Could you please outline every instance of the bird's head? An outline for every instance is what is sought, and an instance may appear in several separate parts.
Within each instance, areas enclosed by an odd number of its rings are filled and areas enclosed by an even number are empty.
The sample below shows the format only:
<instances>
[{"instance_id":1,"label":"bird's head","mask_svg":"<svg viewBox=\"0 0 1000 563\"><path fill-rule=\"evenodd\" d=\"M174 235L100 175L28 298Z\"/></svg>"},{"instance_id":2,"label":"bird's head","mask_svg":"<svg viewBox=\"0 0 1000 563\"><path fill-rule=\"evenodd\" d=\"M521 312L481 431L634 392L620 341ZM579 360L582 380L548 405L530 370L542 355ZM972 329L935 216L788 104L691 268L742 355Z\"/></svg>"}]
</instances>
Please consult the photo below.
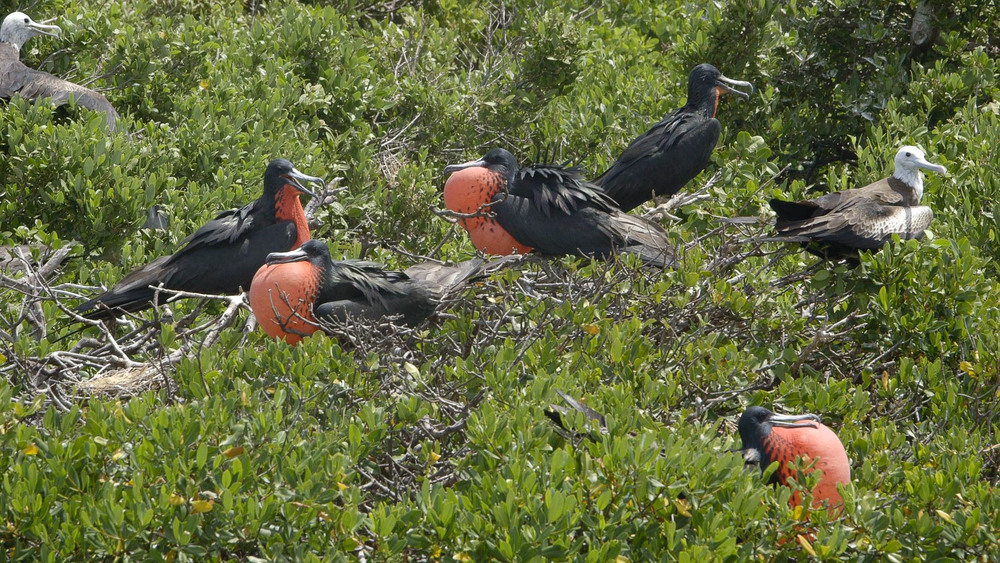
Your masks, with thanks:
<instances>
[{"instance_id":1,"label":"bird's head","mask_svg":"<svg viewBox=\"0 0 1000 563\"><path fill-rule=\"evenodd\" d=\"M749 82L730 79L722 75L718 69L711 64L703 63L696 66L689 75L688 94L688 105L692 105L701 110L710 116L714 116L719 97L729 94L735 94L748 100L754 89ZM745 88L749 91L743 91L737 88Z\"/></svg>"},{"instance_id":2,"label":"bird's head","mask_svg":"<svg viewBox=\"0 0 1000 563\"><path fill-rule=\"evenodd\" d=\"M914 146L903 146L898 151L894 159L895 167L893 176L907 185L915 191L917 202L922 198L923 190L923 182L920 170L924 169L942 174L947 174L946 167L927 161L922 150Z\"/></svg>"},{"instance_id":3,"label":"bird's head","mask_svg":"<svg viewBox=\"0 0 1000 563\"><path fill-rule=\"evenodd\" d=\"M509 181L519 169L519 165L515 157L507 150L500 148L494 148L479 159L459 164L451 165L447 166L444 171L447 175L457 171L474 167L483 167L501 175Z\"/></svg>"},{"instance_id":4,"label":"bird's head","mask_svg":"<svg viewBox=\"0 0 1000 563\"><path fill-rule=\"evenodd\" d=\"M738 423L738 430L741 438L743 455L747 462L759 462L762 457L760 451L764 439L774 427L787 428L815 428L820 419L816 414L788 415L777 414L765 408L757 406L751 406L743 413Z\"/></svg>"},{"instance_id":5,"label":"bird's head","mask_svg":"<svg viewBox=\"0 0 1000 563\"><path fill-rule=\"evenodd\" d=\"M37 35L45 35L54 36L60 34L61 30L58 26L39 23L34 21L28 16L21 12L13 12L6 17L0 25L0 42L5 42L14 45L18 50L31 38Z\"/></svg>"},{"instance_id":6,"label":"bird's head","mask_svg":"<svg viewBox=\"0 0 1000 563\"><path fill-rule=\"evenodd\" d=\"M324 178L308 176L297 170L291 162L283 158L278 158L273 160L269 163L265 173L265 188L268 190L274 190L275 195L285 185L290 185L299 191L308 195L315 197L314 193L306 188L302 182L308 182L320 185L325 185Z\"/></svg>"},{"instance_id":7,"label":"bird's head","mask_svg":"<svg viewBox=\"0 0 1000 563\"><path fill-rule=\"evenodd\" d=\"M308 261L323 270L323 266L331 262L331 258L329 249L325 243L319 240L312 239L303 243L299 248L285 252L273 252L268 254L265 261L267 265L284 264L304 261Z\"/></svg>"},{"instance_id":8,"label":"bird's head","mask_svg":"<svg viewBox=\"0 0 1000 563\"><path fill-rule=\"evenodd\" d=\"M926 160L924 152L916 146L903 146L898 151L894 160L897 173L902 170L909 171L916 171L920 169L928 170L942 174L947 174L946 167L932 163Z\"/></svg>"}]
</instances>

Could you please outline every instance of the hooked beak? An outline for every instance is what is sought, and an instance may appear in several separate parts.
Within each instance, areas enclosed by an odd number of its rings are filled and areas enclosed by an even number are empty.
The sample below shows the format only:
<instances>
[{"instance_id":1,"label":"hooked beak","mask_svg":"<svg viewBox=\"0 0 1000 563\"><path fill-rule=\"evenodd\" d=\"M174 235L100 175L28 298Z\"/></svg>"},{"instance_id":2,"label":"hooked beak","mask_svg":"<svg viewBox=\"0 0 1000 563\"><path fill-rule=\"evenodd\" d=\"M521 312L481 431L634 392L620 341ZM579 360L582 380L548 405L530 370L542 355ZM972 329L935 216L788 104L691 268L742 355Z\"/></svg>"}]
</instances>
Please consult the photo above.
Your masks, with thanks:
<instances>
[{"instance_id":1,"label":"hooked beak","mask_svg":"<svg viewBox=\"0 0 1000 563\"><path fill-rule=\"evenodd\" d=\"M749 82L730 79L720 75L717 80L717 86L720 94L735 94L749 100L754 90L753 85ZM745 92L736 88L739 87L747 88L750 92Z\"/></svg>"},{"instance_id":2,"label":"hooked beak","mask_svg":"<svg viewBox=\"0 0 1000 563\"><path fill-rule=\"evenodd\" d=\"M58 36L61 32L61 28L55 25L48 25L32 21L27 24L27 27L35 31L40 34L51 36Z\"/></svg>"},{"instance_id":3,"label":"hooked beak","mask_svg":"<svg viewBox=\"0 0 1000 563\"><path fill-rule=\"evenodd\" d=\"M308 260L309 256L307 253L300 248L285 252L273 252L268 254L265 260L266 264L270 265L275 264L289 263Z\"/></svg>"},{"instance_id":4,"label":"hooked beak","mask_svg":"<svg viewBox=\"0 0 1000 563\"><path fill-rule=\"evenodd\" d=\"M788 415L775 414L767 420L773 426L788 428L815 427L814 423L820 422L820 417L814 414ZM810 421L806 423L800 421Z\"/></svg>"},{"instance_id":5,"label":"hooked beak","mask_svg":"<svg viewBox=\"0 0 1000 563\"><path fill-rule=\"evenodd\" d=\"M325 185L325 179L318 177L314 177L306 175L294 168L291 171L282 175L288 182L291 185L300 191L312 197L316 197L314 193L303 186L301 182L309 182L321 185Z\"/></svg>"},{"instance_id":6,"label":"hooked beak","mask_svg":"<svg viewBox=\"0 0 1000 563\"><path fill-rule=\"evenodd\" d=\"M915 165L921 168L939 173L943 175L947 175L947 171L944 166L932 163L923 158L919 158L914 161Z\"/></svg>"},{"instance_id":7,"label":"hooked beak","mask_svg":"<svg viewBox=\"0 0 1000 563\"><path fill-rule=\"evenodd\" d=\"M449 174L463 169L474 167L485 167L486 163L484 159L481 158L479 159L459 164L449 165L445 167L444 172L445 174Z\"/></svg>"}]
</instances>

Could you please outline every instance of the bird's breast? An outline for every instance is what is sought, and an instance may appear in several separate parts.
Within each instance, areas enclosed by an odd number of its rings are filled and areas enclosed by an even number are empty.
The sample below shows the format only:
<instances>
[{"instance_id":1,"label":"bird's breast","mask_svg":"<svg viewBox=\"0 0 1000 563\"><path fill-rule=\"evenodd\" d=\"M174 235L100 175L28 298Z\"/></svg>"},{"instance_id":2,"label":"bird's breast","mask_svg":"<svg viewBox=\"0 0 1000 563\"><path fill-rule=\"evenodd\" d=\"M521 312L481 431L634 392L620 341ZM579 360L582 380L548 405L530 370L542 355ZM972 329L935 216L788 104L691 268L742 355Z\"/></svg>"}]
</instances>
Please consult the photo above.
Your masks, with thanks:
<instances>
[{"instance_id":1,"label":"bird's breast","mask_svg":"<svg viewBox=\"0 0 1000 563\"><path fill-rule=\"evenodd\" d=\"M293 222L296 228L296 239L289 251L296 249L311 238L310 228L301 203L298 190L286 184L280 191L275 206L275 216L276 222L285 221L289 221Z\"/></svg>"},{"instance_id":2,"label":"bird's breast","mask_svg":"<svg viewBox=\"0 0 1000 563\"><path fill-rule=\"evenodd\" d=\"M310 335L318 330L313 312L313 308L320 289L319 273L313 265L306 261L279 264L264 265L257 272L252 281L249 294L250 305L257 320L264 332L274 338L282 338L291 344L296 344L305 336Z\"/></svg>"},{"instance_id":3,"label":"bird's breast","mask_svg":"<svg viewBox=\"0 0 1000 563\"><path fill-rule=\"evenodd\" d=\"M825 500L832 506L842 504L842 498L836 487L837 483L850 483L850 464L843 444L832 430L820 423L816 423L816 427L788 428L775 427L765 441L765 450L769 461L778 461L780 465L777 473L782 484L795 476L789 464L799 455L807 459L807 463L816 460L814 468L821 471L822 477L813 491L814 504L818 506ZM798 504L797 498L793 498L793 504Z\"/></svg>"},{"instance_id":4,"label":"bird's breast","mask_svg":"<svg viewBox=\"0 0 1000 563\"><path fill-rule=\"evenodd\" d=\"M482 216L459 219L459 223L468 233L475 247L485 253L493 255L505 255L530 252L532 248L520 243L501 226L494 217L487 216L490 212L490 204L494 197L503 190L504 180L500 175L484 167L471 167L453 173L446 182L444 189L444 200L447 208L457 213L468 214L482 214Z\"/></svg>"}]
</instances>

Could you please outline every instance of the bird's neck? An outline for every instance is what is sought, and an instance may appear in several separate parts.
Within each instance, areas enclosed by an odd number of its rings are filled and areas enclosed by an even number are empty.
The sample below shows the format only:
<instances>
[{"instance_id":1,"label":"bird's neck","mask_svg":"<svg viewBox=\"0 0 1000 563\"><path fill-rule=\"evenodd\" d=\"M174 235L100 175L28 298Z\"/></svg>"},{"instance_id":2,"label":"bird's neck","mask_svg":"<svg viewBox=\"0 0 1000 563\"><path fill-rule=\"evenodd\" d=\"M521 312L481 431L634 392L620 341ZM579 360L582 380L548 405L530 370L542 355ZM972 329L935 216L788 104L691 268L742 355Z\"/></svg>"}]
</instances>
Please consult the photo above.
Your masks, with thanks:
<instances>
[{"instance_id":1,"label":"bird's neck","mask_svg":"<svg viewBox=\"0 0 1000 563\"><path fill-rule=\"evenodd\" d=\"M300 200L298 191L286 185L280 190L275 203L275 216L278 221L291 221L295 224L296 228L297 237L291 249L296 249L311 238L309 226Z\"/></svg>"},{"instance_id":2,"label":"bird's neck","mask_svg":"<svg viewBox=\"0 0 1000 563\"><path fill-rule=\"evenodd\" d=\"M901 168L897 167L892 176L904 183L913 190L916 203L919 202L922 197L923 192L922 175L918 169L914 168Z\"/></svg>"},{"instance_id":3,"label":"bird's neck","mask_svg":"<svg viewBox=\"0 0 1000 563\"><path fill-rule=\"evenodd\" d=\"M8 40L10 39L0 42L0 50L7 49L12 49L15 54L19 57L19 52L22 45L21 43L14 40Z\"/></svg>"}]
</instances>

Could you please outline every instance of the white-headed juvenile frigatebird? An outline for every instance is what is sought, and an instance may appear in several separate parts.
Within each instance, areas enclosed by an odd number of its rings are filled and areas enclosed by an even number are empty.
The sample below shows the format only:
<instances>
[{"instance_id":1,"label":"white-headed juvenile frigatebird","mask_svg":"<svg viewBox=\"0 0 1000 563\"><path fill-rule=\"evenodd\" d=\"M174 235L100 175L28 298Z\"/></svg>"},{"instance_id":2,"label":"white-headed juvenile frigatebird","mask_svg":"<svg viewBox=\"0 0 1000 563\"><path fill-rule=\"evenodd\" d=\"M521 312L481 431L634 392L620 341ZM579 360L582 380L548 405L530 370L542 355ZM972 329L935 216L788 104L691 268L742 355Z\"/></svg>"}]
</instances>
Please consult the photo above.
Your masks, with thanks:
<instances>
[{"instance_id":1,"label":"white-headed juvenile frigatebird","mask_svg":"<svg viewBox=\"0 0 1000 563\"><path fill-rule=\"evenodd\" d=\"M748 99L754 88L749 82L732 80L723 76L717 68L709 64L698 64L689 75L687 104L672 112L631 143L611 167L594 182L624 211L628 211L657 196L670 196L676 193L707 166L712 152L718 141L721 131L721 123L715 118L719 96L732 93ZM739 91L736 87L748 88L749 92Z\"/></svg>"},{"instance_id":2,"label":"white-headed juvenile frigatebird","mask_svg":"<svg viewBox=\"0 0 1000 563\"><path fill-rule=\"evenodd\" d=\"M805 458L806 465L815 460L815 465L806 471L821 470L821 479L812 491L814 507L821 506L825 501L831 509L842 505L843 501L836 485L850 483L850 463L843 445L835 433L819 421L819 417L813 414L794 415L780 415L758 406L751 406L740 416L738 428L742 443L741 451L747 463L759 465L762 471L775 461L780 464L771 478L771 483L786 484L797 476L789 464L799 457ZM795 494L792 499L793 506L802 502Z\"/></svg>"},{"instance_id":3,"label":"white-headed juvenile frigatebird","mask_svg":"<svg viewBox=\"0 0 1000 563\"><path fill-rule=\"evenodd\" d=\"M295 249L310 238L309 227L299 197L300 193L313 194L301 184L306 181L323 185L323 179L302 174L287 159L271 160L264 174L264 191L261 197L239 209L225 211L184 240L182 248L172 255L161 257L130 273L109 291L78 306L76 310L89 319L108 319L125 312L139 311L151 307L158 286L168 289L207 294L231 294L249 288L255 274L270 253Z\"/></svg>"},{"instance_id":4,"label":"white-headed juvenile frigatebird","mask_svg":"<svg viewBox=\"0 0 1000 563\"><path fill-rule=\"evenodd\" d=\"M72 96L75 100L76 104L105 114L108 129L114 131L119 114L102 94L90 89L67 81L45 72L29 68L20 61L20 49L30 38L39 35L55 36L61 32L60 28L53 25L46 25L35 22L25 14L20 12L13 12L6 17L0 26L0 98L8 99L17 94L28 100L34 100L40 98L50 98L53 104L57 106L68 103Z\"/></svg>"},{"instance_id":5,"label":"white-headed juvenile frigatebird","mask_svg":"<svg viewBox=\"0 0 1000 563\"><path fill-rule=\"evenodd\" d=\"M863 249L878 250L896 233L903 239L920 238L933 219L933 212L929 207L919 205L923 192L922 169L946 174L945 167L928 162L919 148L912 146L904 146L896 153L894 174L864 187L831 193L818 198L795 202L771 198L770 205L777 214L776 227L778 238L802 243L811 252L825 258L850 257Z\"/></svg>"},{"instance_id":6,"label":"white-headed juvenile frigatebird","mask_svg":"<svg viewBox=\"0 0 1000 563\"><path fill-rule=\"evenodd\" d=\"M662 267L674 265L674 260L668 236L658 224L621 212L597 187L584 179L579 168L570 168L549 164L537 164L521 168L513 154L497 147L478 160L445 167L445 173L452 173L444 188L445 207L456 213L479 216L462 218L458 221L468 232L474 245L482 252L499 255L536 251L543 254L607 257L616 252L637 253L647 264Z\"/></svg>"},{"instance_id":7,"label":"white-headed juvenile frigatebird","mask_svg":"<svg viewBox=\"0 0 1000 563\"><path fill-rule=\"evenodd\" d=\"M402 272L384 270L374 263L355 260L332 261L327 244L312 239L293 251L272 253L254 277L249 294L251 307L262 329L270 336L295 344L320 329L320 323L326 321L341 323L351 320L376 320L397 315L404 324L412 327L433 314L441 300L451 292L463 286L466 281L482 272L484 260L474 259L452 266L429 262L418 264Z\"/></svg>"}]
</instances>

